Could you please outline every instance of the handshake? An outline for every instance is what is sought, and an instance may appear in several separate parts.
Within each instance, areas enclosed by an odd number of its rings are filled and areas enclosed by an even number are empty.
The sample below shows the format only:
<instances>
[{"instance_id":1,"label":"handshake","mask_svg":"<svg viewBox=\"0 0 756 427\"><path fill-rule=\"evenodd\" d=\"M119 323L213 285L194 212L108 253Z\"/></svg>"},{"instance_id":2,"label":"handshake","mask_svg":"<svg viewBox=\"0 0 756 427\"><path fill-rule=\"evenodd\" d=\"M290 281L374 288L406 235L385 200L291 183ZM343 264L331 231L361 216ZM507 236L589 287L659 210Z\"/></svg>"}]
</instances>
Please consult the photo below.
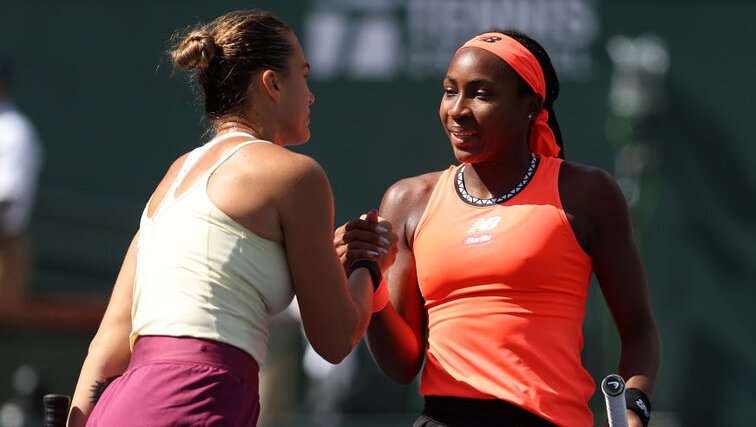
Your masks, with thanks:
<instances>
[{"instance_id":1,"label":"handshake","mask_svg":"<svg viewBox=\"0 0 756 427\"><path fill-rule=\"evenodd\" d=\"M391 266L395 260L398 249L398 237L390 222L380 217L377 210L372 210L367 213L346 223L337 229L334 235L334 245L347 275L351 274L351 267L357 260L365 260L376 261L382 273Z\"/></svg>"}]
</instances>

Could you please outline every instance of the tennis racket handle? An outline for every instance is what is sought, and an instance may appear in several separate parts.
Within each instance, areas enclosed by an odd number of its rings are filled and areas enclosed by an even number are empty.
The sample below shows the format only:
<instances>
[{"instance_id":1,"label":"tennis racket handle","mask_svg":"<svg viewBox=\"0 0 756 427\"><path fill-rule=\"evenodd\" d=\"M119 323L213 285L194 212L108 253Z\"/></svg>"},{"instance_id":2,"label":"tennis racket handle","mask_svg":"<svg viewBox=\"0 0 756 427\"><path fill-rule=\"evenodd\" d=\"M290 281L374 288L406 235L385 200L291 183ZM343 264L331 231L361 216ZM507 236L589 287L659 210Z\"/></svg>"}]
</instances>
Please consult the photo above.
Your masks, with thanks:
<instances>
[{"instance_id":1,"label":"tennis racket handle","mask_svg":"<svg viewBox=\"0 0 756 427\"><path fill-rule=\"evenodd\" d=\"M71 400L70 396L57 394L48 394L43 396L44 414L44 427L66 427L67 419Z\"/></svg>"},{"instance_id":2,"label":"tennis racket handle","mask_svg":"<svg viewBox=\"0 0 756 427\"><path fill-rule=\"evenodd\" d=\"M625 395L625 382L619 375L611 374L603 379L601 386L605 399L608 419L610 427L628 427L628 422Z\"/></svg>"}]
</instances>

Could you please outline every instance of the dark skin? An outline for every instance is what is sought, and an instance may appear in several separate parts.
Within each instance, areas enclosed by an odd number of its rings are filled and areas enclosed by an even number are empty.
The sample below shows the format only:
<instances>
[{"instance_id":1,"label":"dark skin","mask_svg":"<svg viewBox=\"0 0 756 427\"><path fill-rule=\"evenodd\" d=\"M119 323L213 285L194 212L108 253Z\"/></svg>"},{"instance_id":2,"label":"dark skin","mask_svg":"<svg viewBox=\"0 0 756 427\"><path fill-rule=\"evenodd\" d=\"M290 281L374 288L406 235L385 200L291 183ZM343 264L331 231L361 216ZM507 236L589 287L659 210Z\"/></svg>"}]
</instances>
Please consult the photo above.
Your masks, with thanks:
<instances>
[{"instance_id":1,"label":"dark skin","mask_svg":"<svg viewBox=\"0 0 756 427\"><path fill-rule=\"evenodd\" d=\"M626 379L627 387L637 387L652 397L660 367L661 343L650 306L647 283L641 259L632 233L627 206L620 189L609 174L598 168L564 161L559 172L559 192L565 212L578 242L592 260L595 273L620 335L622 346L619 374ZM467 48L453 58L444 81L444 93L440 108L440 116L458 161L469 164L464 175L466 190L475 197L488 198L504 195L521 180L529 164L528 130L532 120L527 116L538 117L543 101L539 94L523 95L519 89L518 77L510 67L495 55L477 48ZM378 365L392 379L403 384L411 383L421 368L425 353L427 318L417 280L413 247L415 230L441 172L433 172L396 182L385 194L380 207L381 217L392 223L399 236L399 249L395 263L385 274L391 294L391 304L373 316L366 336L367 343ZM337 250L344 261L374 247L366 231L373 225L364 221L354 220L337 230L336 238ZM628 410L629 426L641 426L640 419Z\"/></svg>"}]
</instances>

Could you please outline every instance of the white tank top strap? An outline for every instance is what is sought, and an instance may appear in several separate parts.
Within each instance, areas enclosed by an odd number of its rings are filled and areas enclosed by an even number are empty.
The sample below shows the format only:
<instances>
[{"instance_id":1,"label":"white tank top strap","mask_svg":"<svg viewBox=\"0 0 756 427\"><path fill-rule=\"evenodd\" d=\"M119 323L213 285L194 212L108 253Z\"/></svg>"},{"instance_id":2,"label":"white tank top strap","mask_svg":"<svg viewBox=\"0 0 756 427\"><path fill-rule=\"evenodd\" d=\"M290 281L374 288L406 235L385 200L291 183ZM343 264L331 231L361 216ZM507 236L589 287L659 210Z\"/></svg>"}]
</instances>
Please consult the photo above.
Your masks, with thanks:
<instances>
[{"instance_id":1,"label":"white tank top strap","mask_svg":"<svg viewBox=\"0 0 756 427\"><path fill-rule=\"evenodd\" d=\"M169 203L175 199L175 193L178 186L183 180L191 169L202 156L209 146L205 145L193 149L186 158L179 171L176 177L172 183L163 199L154 213L153 216L165 205Z\"/></svg>"},{"instance_id":2,"label":"white tank top strap","mask_svg":"<svg viewBox=\"0 0 756 427\"><path fill-rule=\"evenodd\" d=\"M198 147L192 150L187 157L182 165L176 178L173 183L172 187L176 187L183 179L187 175L190 170L202 156L207 149L209 148L208 145L203 145L205 146Z\"/></svg>"},{"instance_id":3,"label":"white tank top strap","mask_svg":"<svg viewBox=\"0 0 756 427\"><path fill-rule=\"evenodd\" d=\"M258 140L254 135L244 132L230 132L216 137L207 143L192 150L184 162L176 178L173 183L174 188L178 186L178 185L207 150L221 141L232 137L241 136L246 136L252 139Z\"/></svg>"},{"instance_id":4,"label":"white tank top strap","mask_svg":"<svg viewBox=\"0 0 756 427\"><path fill-rule=\"evenodd\" d=\"M229 150L205 173L206 179L213 174L215 170L232 156L239 150L245 146L256 143L271 143L270 141L258 139L253 137L255 139L241 143L240 143Z\"/></svg>"},{"instance_id":5,"label":"white tank top strap","mask_svg":"<svg viewBox=\"0 0 756 427\"><path fill-rule=\"evenodd\" d=\"M260 142L265 142L270 143L269 141L261 140L249 133L243 132L230 132L217 137L205 144L192 150L187 157L181 167L176 177L158 206L151 216L147 217L147 212L150 200L145 208L142 217L149 219L154 218L164 205L170 204L176 199L175 194L177 188L192 168L199 160L203 156L206 151L219 142L228 138L240 136L246 136L252 139L252 140L237 145L222 156L223 157L204 174L206 180L217 168L240 148L251 143Z\"/></svg>"},{"instance_id":6,"label":"white tank top strap","mask_svg":"<svg viewBox=\"0 0 756 427\"><path fill-rule=\"evenodd\" d=\"M148 211L154 194L150 198L147 203L143 212L142 219L151 220L155 218L163 210L164 206L170 205L175 198L175 192L179 183L183 181L183 179L191 168L206 150L207 145L194 148L186 158L173 182L164 196L151 216L148 216Z\"/></svg>"}]
</instances>

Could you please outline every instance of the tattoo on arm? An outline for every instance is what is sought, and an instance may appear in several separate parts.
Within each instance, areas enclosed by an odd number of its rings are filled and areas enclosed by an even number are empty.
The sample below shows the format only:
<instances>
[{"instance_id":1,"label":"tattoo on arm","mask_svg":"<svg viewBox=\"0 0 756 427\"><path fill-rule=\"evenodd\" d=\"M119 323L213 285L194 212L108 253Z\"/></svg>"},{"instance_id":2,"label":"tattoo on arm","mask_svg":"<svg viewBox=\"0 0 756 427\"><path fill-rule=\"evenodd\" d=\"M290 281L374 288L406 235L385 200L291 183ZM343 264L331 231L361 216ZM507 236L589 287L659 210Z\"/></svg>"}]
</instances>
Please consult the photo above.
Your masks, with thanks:
<instances>
[{"instance_id":1,"label":"tattoo on arm","mask_svg":"<svg viewBox=\"0 0 756 427\"><path fill-rule=\"evenodd\" d=\"M103 381L94 380L96 382L91 386L90 393L91 391L90 402L93 405L97 403L102 394L111 382L121 375L116 375L107 378Z\"/></svg>"}]
</instances>

